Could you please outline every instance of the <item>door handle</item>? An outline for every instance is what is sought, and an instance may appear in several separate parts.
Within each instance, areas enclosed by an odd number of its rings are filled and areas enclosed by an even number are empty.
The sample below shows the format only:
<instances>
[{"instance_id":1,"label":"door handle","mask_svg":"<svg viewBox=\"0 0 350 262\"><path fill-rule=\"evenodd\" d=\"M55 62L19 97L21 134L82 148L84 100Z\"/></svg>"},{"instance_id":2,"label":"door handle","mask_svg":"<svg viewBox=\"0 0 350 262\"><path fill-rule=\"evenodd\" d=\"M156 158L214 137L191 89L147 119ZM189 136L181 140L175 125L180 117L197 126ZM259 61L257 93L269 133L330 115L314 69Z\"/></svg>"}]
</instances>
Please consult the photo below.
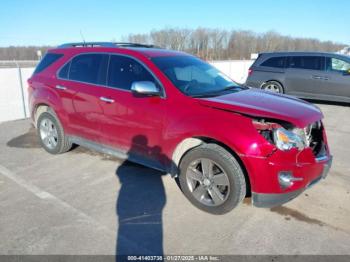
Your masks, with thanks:
<instances>
[{"instance_id":1,"label":"door handle","mask_svg":"<svg viewBox=\"0 0 350 262\"><path fill-rule=\"evenodd\" d=\"M56 85L55 88L61 90L65 90L68 89L64 86L60 85Z\"/></svg>"},{"instance_id":2,"label":"door handle","mask_svg":"<svg viewBox=\"0 0 350 262\"><path fill-rule=\"evenodd\" d=\"M115 101L115 100L110 98L104 97L100 97L100 100L105 102L108 103L114 103Z\"/></svg>"},{"instance_id":3,"label":"door handle","mask_svg":"<svg viewBox=\"0 0 350 262\"><path fill-rule=\"evenodd\" d=\"M312 78L313 79L319 80L323 79L321 76L313 75Z\"/></svg>"}]
</instances>

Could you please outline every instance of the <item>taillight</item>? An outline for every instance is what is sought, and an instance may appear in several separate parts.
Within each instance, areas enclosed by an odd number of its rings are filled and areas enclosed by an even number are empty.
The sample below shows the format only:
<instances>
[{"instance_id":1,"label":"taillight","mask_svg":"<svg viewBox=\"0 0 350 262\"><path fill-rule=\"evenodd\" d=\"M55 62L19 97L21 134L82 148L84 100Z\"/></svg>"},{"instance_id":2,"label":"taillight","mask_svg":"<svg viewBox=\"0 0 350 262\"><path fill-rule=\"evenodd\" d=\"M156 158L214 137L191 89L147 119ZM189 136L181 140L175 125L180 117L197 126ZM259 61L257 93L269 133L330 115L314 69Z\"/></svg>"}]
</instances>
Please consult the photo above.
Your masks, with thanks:
<instances>
[{"instance_id":1,"label":"taillight","mask_svg":"<svg viewBox=\"0 0 350 262\"><path fill-rule=\"evenodd\" d=\"M252 69L248 69L248 76L251 76L253 72L253 70Z\"/></svg>"},{"instance_id":2,"label":"taillight","mask_svg":"<svg viewBox=\"0 0 350 262\"><path fill-rule=\"evenodd\" d=\"M27 85L28 83L27 87L28 89L32 88L33 90L33 85L32 84L33 82L30 77L27 81Z\"/></svg>"}]
</instances>

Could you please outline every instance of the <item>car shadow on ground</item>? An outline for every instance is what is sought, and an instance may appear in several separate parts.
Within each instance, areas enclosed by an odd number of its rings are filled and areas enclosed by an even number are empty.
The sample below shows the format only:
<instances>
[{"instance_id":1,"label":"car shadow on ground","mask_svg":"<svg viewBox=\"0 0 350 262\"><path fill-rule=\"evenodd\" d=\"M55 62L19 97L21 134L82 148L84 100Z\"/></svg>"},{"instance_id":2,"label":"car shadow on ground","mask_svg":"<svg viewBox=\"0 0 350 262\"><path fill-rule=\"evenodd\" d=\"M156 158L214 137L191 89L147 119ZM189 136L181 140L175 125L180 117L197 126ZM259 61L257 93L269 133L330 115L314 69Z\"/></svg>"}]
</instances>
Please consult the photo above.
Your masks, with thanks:
<instances>
[{"instance_id":1,"label":"car shadow on ground","mask_svg":"<svg viewBox=\"0 0 350 262\"><path fill-rule=\"evenodd\" d=\"M122 262L126 255L163 255L163 229L162 214L166 201L165 189L163 183L162 178L166 173L140 165L125 160L117 169L115 173L120 182L121 186L116 201L116 215L118 219L118 230L116 236L116 255L125 255L122 257L115 257ZM140 147L143 151L142 154L155 157L156 155L164 161L171 161L162 152L161 148L157 146L153 147L148 146L148 141L145 136L139 135L134 137L128 155L132 153L136 150L140 151ZM16 137L7 142L7 147L23 148L28 149L41 147L37 137L36 130L31 127L26 133ZM84 153L96 156L101 156L101 160L107 160L114 161L114 157L112 157L80 147L74 146L71 151L73 153Z\"/></svg>"},{"instance_id":2,"label":"car shadow on ground","mask_svg":"<svg viewBox=\"0 0 350 262\"><path fill-rule=\"evenodd\" d=\"M116 212L118 219L118 226L116 252L117 255L163 255L163 229L162 214L166 201L165 189L163 184L162 177L165 173L126 161L116 169L116 173L121 185L116 203ZM160 147L149 147L146 136L134 136L129 154L136 149L140 152L140 144L144 154L150 155L155 154L165 157L162 153Z\"/></svg>"},{"instance_id":3,"label":"car shadow on ground","mask_svg":"<svg viewBox=\"0 0 350 262\"><path fill-rule=\"evenodd\" d=\"M327 101L323 100L309 99L302 99L304 100L311 103L316 104L328 105L341 106L346 107L350 107L350 103L344 102Z\"/></svg>"},{"instance_id":4,"label":"car shadow on ground","mask_svg":"<svg viewBox=\"0 0 350 262\"><path fill-rule=\"evenodd\" d=\"M27 132L27 133L21 135L13 138L7 142L7 146L9 147L20 148L28 148L26 149L35 148L41 148L37 135L36 129L35 128L31 126Z\"/></svg>"}]
</instances>

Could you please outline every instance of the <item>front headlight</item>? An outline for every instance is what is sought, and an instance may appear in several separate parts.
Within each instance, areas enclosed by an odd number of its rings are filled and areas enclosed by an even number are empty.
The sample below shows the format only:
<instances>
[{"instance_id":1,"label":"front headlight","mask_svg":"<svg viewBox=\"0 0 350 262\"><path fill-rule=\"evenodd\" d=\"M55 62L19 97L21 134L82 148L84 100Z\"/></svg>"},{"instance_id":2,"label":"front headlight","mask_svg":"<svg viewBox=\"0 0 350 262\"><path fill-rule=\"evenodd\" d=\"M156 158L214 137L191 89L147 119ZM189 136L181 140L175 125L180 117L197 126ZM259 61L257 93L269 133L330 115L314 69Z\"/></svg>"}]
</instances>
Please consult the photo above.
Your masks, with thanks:
<instances>
[{"instance_id":1,"label":"front headlight","mask_svg":"<svg viewBox=\"0 0 350 262\"><path fill-rule=\"evenodd\" d=\"M305 141L305 137L304 133L302 129L294 129L293 131L289 131L282 127L276 129L274 129L273 132L274 141L277 148L284 151L290 150L293 148L297 148L300 150L304 149L306 145Z\"/></svg>"},{"instance_id":2,"label":"front headlight","mask_svg":"<svg viewBox=\"0 0 350 262\"><path fill-rule=\"evenodd\" d=\"M282 124L282 123L273 122L267 121L263 119L253 119L252 123L259 133L268 141L273 144L279 149L283 151L287 151L293 148L297 148L298 150L302 150L308 146L309 146L308 138L307 133L307 128L303 129L294 127L287 123ZM287 130L286 125L288 128Z\"/></svg>"}]
</instances>

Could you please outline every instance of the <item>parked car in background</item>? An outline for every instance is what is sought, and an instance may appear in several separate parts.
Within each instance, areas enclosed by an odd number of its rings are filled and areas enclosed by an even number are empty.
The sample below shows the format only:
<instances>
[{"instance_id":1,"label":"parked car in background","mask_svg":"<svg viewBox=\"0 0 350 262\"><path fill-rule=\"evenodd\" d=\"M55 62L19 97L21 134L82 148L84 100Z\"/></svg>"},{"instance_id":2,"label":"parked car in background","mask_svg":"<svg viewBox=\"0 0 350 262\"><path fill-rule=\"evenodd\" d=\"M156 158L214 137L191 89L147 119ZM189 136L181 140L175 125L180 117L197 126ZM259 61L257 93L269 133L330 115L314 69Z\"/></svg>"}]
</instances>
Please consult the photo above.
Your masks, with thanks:
<instances>
[{"instance_id":1,"label":"parked car in background","mask_svg":"<svg viewBox=\"0 0 350 262\"><path fill-rule=\"evenodd\" d=\"M332 158L329 151L325 130L322 122L323 114L314 105L298 99L246 88L235 83L211 65L193 56L180 52L131 43L74 43L63 45L48 52L37 67L32 77L28 80L30 112L42 147L52 155L67 152L75 144L142 164L168 173L177 178L184 194L198 208L214 214L223 214L237 206L247 194L252 195L253 205L261 207L272 207L289 201L326 176L330 167Z\"/></svg>"},{"instance_id":2,"label":"parked car in background","mask_svg":"<svg viewBox=\"0 0 350 262\"><path fill-rule=\"evenodd\" d=\"M261 53L249 70L248 77L245 84L250 87L259 88L277 93L283 93L292 95L303 98L344 102L350 102L350 57L344 55L329 53L307 52L280 52L276 53Z\"/></svg>"}]
</instances>

